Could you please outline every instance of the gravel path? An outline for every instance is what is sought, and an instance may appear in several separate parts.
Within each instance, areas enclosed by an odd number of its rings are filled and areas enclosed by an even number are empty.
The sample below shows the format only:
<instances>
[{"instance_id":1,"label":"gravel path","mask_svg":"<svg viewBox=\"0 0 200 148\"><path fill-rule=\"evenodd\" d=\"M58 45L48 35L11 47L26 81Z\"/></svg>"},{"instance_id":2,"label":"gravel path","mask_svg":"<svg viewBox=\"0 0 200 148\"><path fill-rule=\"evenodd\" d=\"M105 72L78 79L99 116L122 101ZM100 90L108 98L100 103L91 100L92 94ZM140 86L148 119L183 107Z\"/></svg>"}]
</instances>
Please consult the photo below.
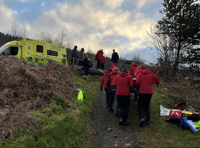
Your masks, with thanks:
<instances>
[{"instance_id":1,"label":"gravel path","mask_svg":"<svg viewBox=\"0 0 200 148\"><path fill-rule=\"evenodd\" d=\"M138 137L134 129L134 125L132 124L125 126L122 127L118 125L119 121L120 120L114 117L114 113L109 112L106 108L106 102L105 104L106 96L105 91L100 92L102 91L98 87L96 100L94 102L94 109L92 114L91 115L92 119L95 121L96 129L94 132L93 146L96 147L143 147L141 142L140 142ZM130 108L129 112L129 116L128 120L133 123L134 117L130 115L133 115L133 109ZM132 100L130 106L133 103ZM111 131L108 131L109 127Z\"/></svg>"}]
</instances>

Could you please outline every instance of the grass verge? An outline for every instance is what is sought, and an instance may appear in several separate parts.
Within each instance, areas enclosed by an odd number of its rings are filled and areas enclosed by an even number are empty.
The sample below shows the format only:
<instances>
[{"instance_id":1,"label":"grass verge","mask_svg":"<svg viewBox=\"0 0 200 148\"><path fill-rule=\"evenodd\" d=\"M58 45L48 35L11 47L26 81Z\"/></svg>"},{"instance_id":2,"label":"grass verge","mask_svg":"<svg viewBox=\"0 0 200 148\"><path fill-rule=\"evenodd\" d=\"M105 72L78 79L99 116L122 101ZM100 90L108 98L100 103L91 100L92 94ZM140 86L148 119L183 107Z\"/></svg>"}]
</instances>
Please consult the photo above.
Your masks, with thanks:
<instances>
[{"instance_id":1,"label":"grass verge","mask_svg":"<svg viewBox=\"0 0 200 148\"><path fill-rule=\"evenodd\" d=\"M136 131L143 142L147 144L148 146L153 147L199 147L200 143L200 133L194 133L189 129L182 129L180 125L178 124L167 122L164 120L168 117L161 117L160 114L160 104L167 108L171 108L176 104L185 101L186 96L182 95L178 95L174 96L174 95L168 93L167 90L161 87L160 88L154 87L154 93L150 104L151 124L152 125L146 125L145 123L143 127L139 127L139 117L137 109L138 109L137 102L133 103L133 107L136 111L135 114L135 118L134 122ZM194 104L195 103L191 101L185 102L190 106ZM194 108L197 109L199 108Z\"/></svg>"},{"instance_id":2,"label":"grass verge","mask_svg":"<svg viewBox=\"0 0 200 148\"><path fill-rule=\"evenodd\" d=\"M93 123L89 116L89 112L91 112L93 108L93 100L95 96L98 85L96 85L100 82L100 78L96 76L96 77L89 76L90 80L87 82L83 80L82 76L78 75L74 77L74 81L78 84L78 87L82 89L85 97L83 101L77 101L77 95L74 94L72 102L68 102L67 113L62 104L62 103L65 98L61 97L56 100L54 100L50 103L46 105L44 109L38 109L31 112L35 116L33 124L27 127L22 126L13 128L11 136L10 136L2 143L1 147L8 148L24 147L25 148L36 148L34 147L42 148L51 147L55 148L68 147L93 147L90 141L92 138L93 127L94 127Z\"/></svg>"}]
</instances>

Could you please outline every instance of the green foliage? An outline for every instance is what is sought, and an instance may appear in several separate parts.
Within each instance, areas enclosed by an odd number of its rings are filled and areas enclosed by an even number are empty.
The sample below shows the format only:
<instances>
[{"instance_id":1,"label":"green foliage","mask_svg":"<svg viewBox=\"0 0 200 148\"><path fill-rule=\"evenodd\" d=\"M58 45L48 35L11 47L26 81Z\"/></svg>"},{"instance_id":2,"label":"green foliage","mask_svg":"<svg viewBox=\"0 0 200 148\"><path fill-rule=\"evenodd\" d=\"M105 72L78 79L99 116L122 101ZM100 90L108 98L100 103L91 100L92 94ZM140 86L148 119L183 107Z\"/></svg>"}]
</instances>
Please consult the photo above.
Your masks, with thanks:
<instances>
[{"instance_id":1,"label":"green foliage","mask_svg":"<svg viewBox=\"0 0 200 148\"><path fill-rule=\"evenodd\" d=\"M99 76L94 78L90 76L88 77L92 79L87 82L83 80L82 76L75 76L74 80L78 85L84 92L85 98L83 101L77 101L77 94L74 94L73 100L70 103L68 100L70 112L66 112L66 108L62 105L67 101L64 97L60 97L50 102L52 103L47 104L45 108L36 110L32 112L36 118L33 124L28 126L27 130L22 126L13 128L13 135L9 139L5 140L2 146L6 148L14 148L18 147L31 148L42 147L40 148L52 147L56 148L65 147L92 147L91 143L86 142L92 138L93 123L89 116L89 112L91 112L93 108L93 100L95 96L96 92L97 84L100 80ZM88 138L86 141L86 137Z\"/></svg>"}]
</instances>

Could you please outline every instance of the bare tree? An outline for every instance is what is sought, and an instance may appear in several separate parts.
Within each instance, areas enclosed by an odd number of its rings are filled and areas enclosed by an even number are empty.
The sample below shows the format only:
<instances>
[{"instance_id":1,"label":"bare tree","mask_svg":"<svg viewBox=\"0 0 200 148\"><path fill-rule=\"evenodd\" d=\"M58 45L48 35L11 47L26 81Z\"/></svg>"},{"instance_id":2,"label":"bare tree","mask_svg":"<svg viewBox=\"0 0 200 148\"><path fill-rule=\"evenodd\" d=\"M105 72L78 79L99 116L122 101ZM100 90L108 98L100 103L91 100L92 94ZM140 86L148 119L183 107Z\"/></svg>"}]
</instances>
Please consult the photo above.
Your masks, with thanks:
<instances>
[{"instance_id":1,"label":"bare tree","mask_svg":"<svg viewBox=\"0 0 200 148\"><path fill-rule=\"evenodd\" d=\"M73 45L73 41L72 41L71 37L68 37L66 45L66 47L71 49Z\"/></svg>"},{"instance_id":2,"label":"bare tree","mask_svg":"<svg viewBox=\"0 0 200 148\"><path fill-rule=\"evenodd\" d=\"M67 42L66 44L66 39L67 35L64 29L61 29L61 30L58 35L54 40L54 43L61 46L66 46Z\"/></svg>"},{"instance_id":3,"label":"bare tree","mask_svg":"<svg viewBox=\"0 0 200 148\"><path fill-rule=\"evenodd\" d=\"M152 49L156 49L159 56L158 61L157 67L158 65L162 70L162 75L165 76L166 79L169 79L169 75L172 74L173 70L173 66L175 61L176 51L171 47L176 43L171 40L170 38L165 36L161 34L157 34L156 32L159 32L159 28L155 25L151 25L149 29L150 30L146 30L144 37L147 42L152 46Z\"/></svg>"},{"instance_id":4,"label":"bare tree","mask_svg":"<svg viewBox=\"0 0 200 148\"><path fill-rule=\"evenodd\" d=\"M42 32L36 35L36 38L41 41L51 43L53 43L53 38L51 34L47 33L44 31L42 31Z\"/></svg>"},{"instance_id":5,"label":"bare tree","mask_svg":"<svg viewBox=\"0 0 200 148\"><path fill-rule=\"evenodd\" d=\"M138 63L136 64L140 65L144 64L144 62L141 58L140 53L135 51L131 60L134 62L132 63Z\"/></svg>"},{"instance_id":6,"label":"bare tree","mask_svg":"<svg viewBox=\"0 0 200 148\"><path fill-rule=\"evenodd\" d=\"M87 50L88 55L89 54L93 54L92 50L89 48Z\"/></svg>"},{"instance_id":7,"label":"bare tree","mask_svg":"<svg viewBox=\"0 0 200 148\"><path fill-rule=\"evenodd\" d=\"M16 37L25 37L26 35L26 26L25 25L23 26L16 22L13 22L11 27L10 31L9 35L10 34Z\"/></svg>"}]
</instances>

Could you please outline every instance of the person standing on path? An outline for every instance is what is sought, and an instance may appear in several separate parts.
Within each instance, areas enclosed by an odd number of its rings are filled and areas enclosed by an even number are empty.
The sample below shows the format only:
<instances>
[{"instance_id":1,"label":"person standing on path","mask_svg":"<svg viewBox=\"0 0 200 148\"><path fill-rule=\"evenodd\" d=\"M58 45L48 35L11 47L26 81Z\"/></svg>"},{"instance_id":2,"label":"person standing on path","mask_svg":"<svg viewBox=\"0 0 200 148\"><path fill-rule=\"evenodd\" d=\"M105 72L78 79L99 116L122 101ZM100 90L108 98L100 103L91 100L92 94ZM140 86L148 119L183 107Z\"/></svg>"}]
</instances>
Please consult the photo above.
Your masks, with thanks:
<instances>
[{"instance_id":1,"label":"person standing on path","mask_svg":"<svg viewBox=\"0 0 200 148\"><path fill-rule=\"evenodd\" d=\"M114 48L113 51L113 53L111 58L111 62L113 62L113 64L117 65L117 64L119 61L119 57L117 51L116 53Z\"/></svg>"},{"instance_id":2,"label":"person standing on path","mask_svg":"<svg viewBox=\"0 0 200 148\"><path fill-rule=\"evenodd\" d=\"M75 45L73 50L71 52L71 66L73 63L73 58L75 58L74 63L76 62L76 58L78 58L77 50L77 46Z\"/></svg>"},{"instance_id":3,"label":"person standing on path","mask_svg":"<svg viewBox=\"0 0 200 148\"><path fill-rule=\"evenodd\" d=\"M90 60L89 62L90 58L89 60L88 55L86 55L84 61L83 59L83 64L84 76L84 80L87 81L88 79L89 70L90 66Z\"/></svg>"},{"instance_id":4,"label":"person standing on path","mask_svg":"<svg viewBox=\"0 0 200 148\"><path fill-rule=\"evenodd\" d=\"M109 76L112 72L112 69L107 69L109 70L105 72L101 81L101 92L103 90L102 87L103 87L106 93L106 102L107 106L106 106L108 110L113 111L112 107L110 103L111 101L110 102L111 96L111 95L108 89L107 88L107 80Z\"/></svg>"},{"instance_id":5,"label":"person standing on path","mask_svg":"<svg viewBox=\"0 0 200 148\"><path fill-rule=\"evenodd\" d=\"M101 69L104 70L104 67L106 63L105 61L105 57L103 56L103 52L101 52L100 60L101 62Z\"/></svg>"},{"instance_id":6,"label":"person standing on path","mask_svg":"<svg viewBox=\"0 0 200 148\"><path fill-rule=\"evenodd\" d=\"M141 71L136 80L136 86L139 86L139 95L138 106L139 110L140 120L139 126L142 126L145 121L144 118L144 112L146 112L146 118L147 124L151 125L150 124L150 103L153 92L153 85L155 80L156 82L156 78L148 71L150 70L145 69ZM159 85L158 83L157 88Z\"/></svg>"},{"instance_id":7,"label":"person standing on path","mask_svg":"<svg viewBox=\"0 0 200 148\"><path fill-rule=\"evenodd\" d=\"M97 69L100 69L101 67L101 59L100 61L101 57L101 53L103 52L102 48L101 50L98 50L96 56L95 54L95 58L97 61Z\"/></svg>"},{"instance_id":8,"label":"person standing on path","mask_svg":"<svg viewBox=\"0 0 200 148\"><path fill-rule=\"evenodd\" d=\"M134 83L131 75L129 75L126 69L124 69L121 74L119 74L116 78L116 92L119 108L119 114L120 120L119 125L123 125L127 122L129 110L130 100L130 88L134 86Z\"/></svg>"},{"instance_id":9,"label":"person standing on path","mask_svg":"<svg viewBox=\"0 0 200 148\"><path fill-rule=\"evenodd\" d=\"M112 100L111 100L112 102L111 105L114 101L114 113L116 118L119 118L118 105L117 97L115 97L116 95L116 77L117 77L119 72L118 69L119 68L115 68L113 73L109 75L107 82L107 88L110 88L110 92L112 96Z\"/></svg>"}]
</instances>

